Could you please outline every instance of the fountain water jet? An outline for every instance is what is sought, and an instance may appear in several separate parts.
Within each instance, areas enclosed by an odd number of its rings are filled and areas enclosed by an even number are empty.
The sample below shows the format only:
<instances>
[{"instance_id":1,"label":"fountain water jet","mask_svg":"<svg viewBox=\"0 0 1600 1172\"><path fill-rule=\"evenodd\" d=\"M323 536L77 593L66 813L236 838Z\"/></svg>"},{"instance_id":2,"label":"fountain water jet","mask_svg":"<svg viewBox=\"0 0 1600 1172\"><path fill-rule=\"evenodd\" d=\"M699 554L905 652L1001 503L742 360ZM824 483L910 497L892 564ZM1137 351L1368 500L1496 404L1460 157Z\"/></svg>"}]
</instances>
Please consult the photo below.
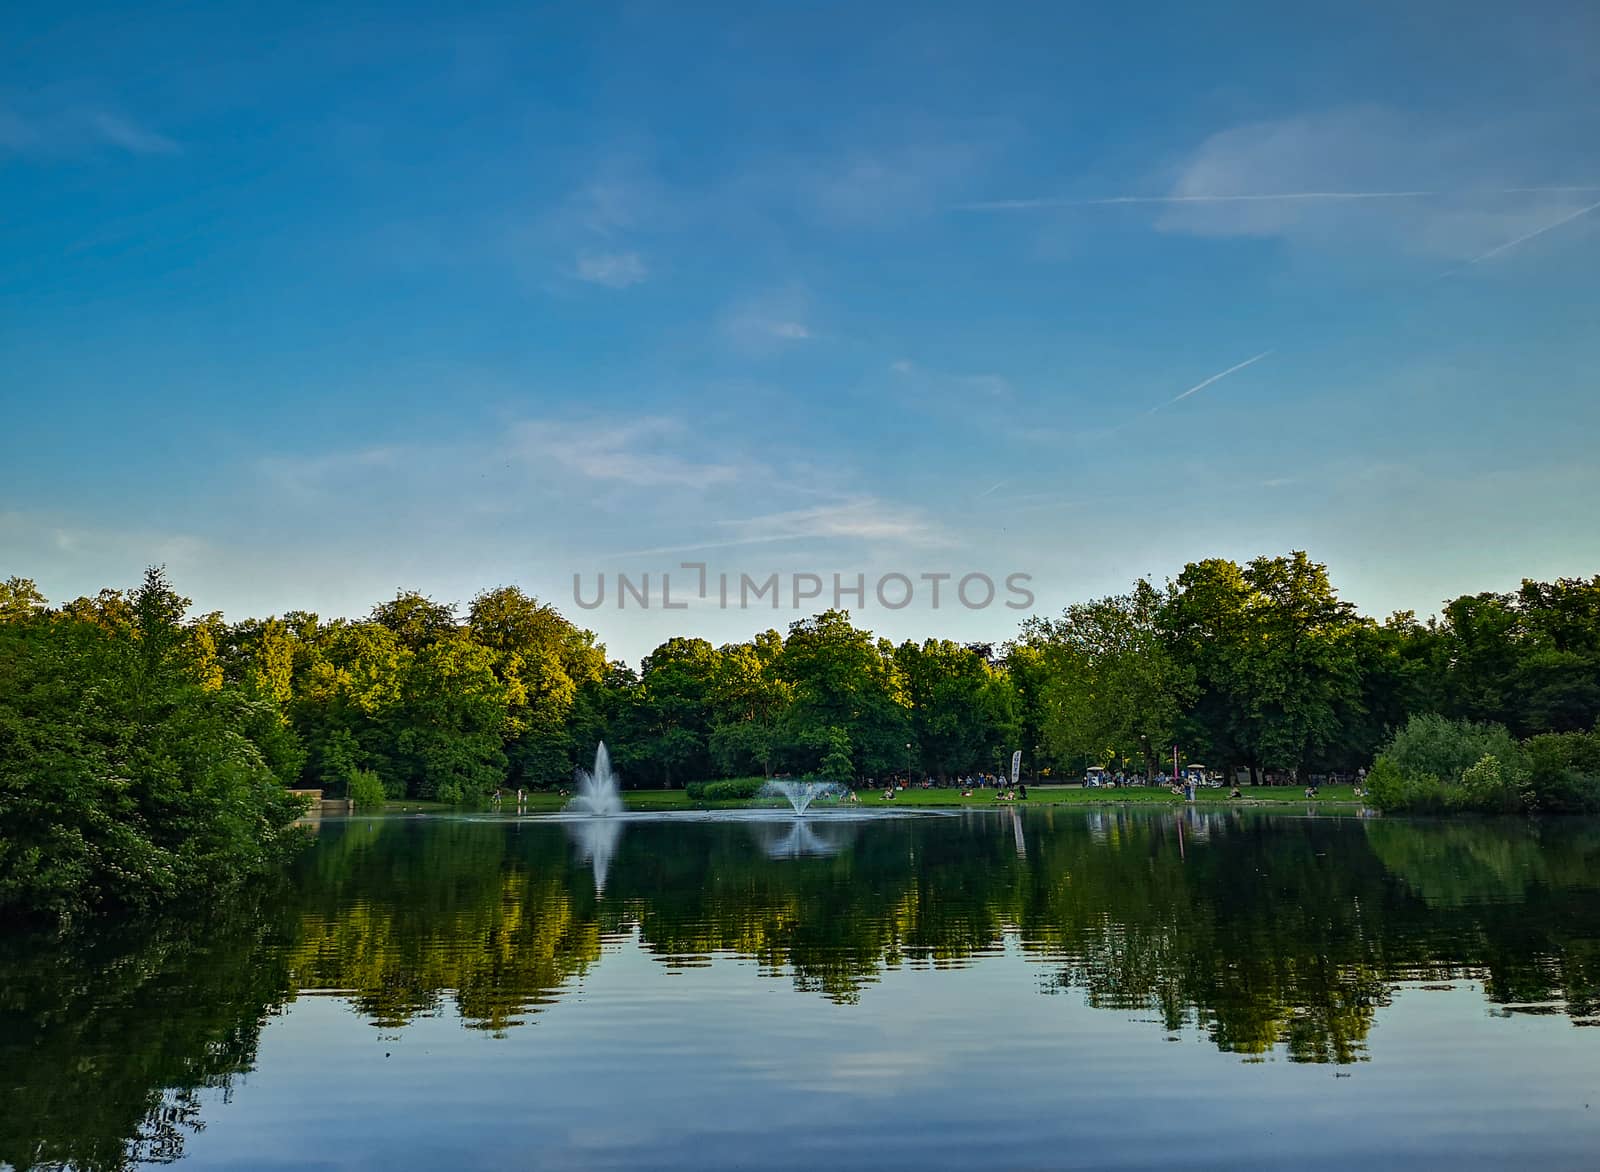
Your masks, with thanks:
<instances>
[{"instance_id":1,"label":"fountain water jet","mask_svg":"<svg viewBox=\"0 0 1600 1172\"><path fill-rule=\"evenodd\" d=\"M609 816L619 814L625 810L616 776L611 767L609 752L602 740L597 746L593 771L577 770L577 792L565 807L570 811L597 816Z\"/></svg>"},{"instance_id":2,"label":"fountain water jet","mask_svg":"<svg viewBox=\"0 0 1600 1172\"><path fill-rule=\"evenodd\" d=\"M804 815L815 799L825 795L835 796L842 793L843 787L837 783L811 780L773 780L767 782L758 793L763 797L782 796L788 801L796 815Z\"/></svg>"}]
</instances>

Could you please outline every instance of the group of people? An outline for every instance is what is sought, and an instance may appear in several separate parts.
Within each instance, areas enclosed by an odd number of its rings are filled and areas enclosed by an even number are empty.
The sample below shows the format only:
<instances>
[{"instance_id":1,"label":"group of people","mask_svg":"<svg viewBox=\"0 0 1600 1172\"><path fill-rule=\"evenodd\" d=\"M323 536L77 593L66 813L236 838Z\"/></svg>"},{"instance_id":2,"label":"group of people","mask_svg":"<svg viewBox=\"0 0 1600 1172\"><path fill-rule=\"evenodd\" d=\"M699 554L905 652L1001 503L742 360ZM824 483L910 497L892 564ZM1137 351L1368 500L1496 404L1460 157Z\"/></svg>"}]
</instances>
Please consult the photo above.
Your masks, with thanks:
<instances>
[{"instance_id":1,"label":"group of people","mask_svg":"<svg viewBox=\"0 0 1600 1172\"><path fill-rule=\"evenodd\" d=\"M526 803L526 797L525 790L519 786L515 793L517 809L522 809ZM500 808L505 798L500 788L496 788L492 797L492 803L495 808Z\"/></svg>"}]
</instances>

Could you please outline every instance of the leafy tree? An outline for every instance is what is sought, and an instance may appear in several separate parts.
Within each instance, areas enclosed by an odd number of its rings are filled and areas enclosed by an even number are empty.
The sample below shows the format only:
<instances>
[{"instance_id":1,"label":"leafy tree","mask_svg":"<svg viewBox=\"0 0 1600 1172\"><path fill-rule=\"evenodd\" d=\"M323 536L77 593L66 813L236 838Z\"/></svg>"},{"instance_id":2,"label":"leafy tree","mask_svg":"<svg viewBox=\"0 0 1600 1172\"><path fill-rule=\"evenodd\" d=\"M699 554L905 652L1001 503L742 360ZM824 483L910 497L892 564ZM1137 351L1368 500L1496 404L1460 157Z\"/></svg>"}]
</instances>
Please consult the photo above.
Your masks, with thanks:
<instances>
[{"instance_id":1,"label":"leafy tree","mask_svg":"<svg viewBox=\"0 0 1600 1172\"><path fill-rule=\"evenodd\" d=\"M1069 606L1059 620L1030 620L1025 635L1043 658L1047 672L1042 691L1042 730L1058 756L1105 764L1127 758L1139 760L1147 774L1157 772L1160 749L1173 741L1183 709L1194 693L1193 668L1172 655L1160 625L1163 606L1173 601L1171 590L1164 596L1146 581L1139 580L1130 594Z\"/></svg>"},{"instance_id":2,"label":"leafy tree","mask_svg":"<svg viewBox=\"0 0 1600 1172\"><path fill-rule=\"evenodd\" d=\"M1193 669L1201 694L1192 716L1204 739L1225 760L1294 771L1327 755L1340 743L1352 718L1362 715L1357 633L1362 624L1351 605L1338 598L1323 566L1297 551L1286 557L1259 557L1243 568L1215 559L1186 567L1165 607L1165 622L1180 662Z\"/></svg>"},{"instance_id":3,"label":"leafy tree","mask_svg":"<svg viewBox=\"0 0 1600 1172\"><path fill-rule=\"evenodd\" d=\"M30 579L13 576L0 582L0 623L17 623L35 617L45 609L46 601L34 582Z\"/></svg>"},{"instance_id":4,"label":"leafy tree","mask_svg":"<svg viewBox=\"0 0 1600 1172\"><path fill-rule=\"evenodd\" d=\"M386 716L394 747L393 761L406 779L408 795L450 802L481 800L505 781L507 764L503 748L512 692L493 671L492 654L460 633L428 644L406 660L401 674L398 705Z\"/></svg>"},{"instance_id":5,"label":"leafy tree","mask_svg":"<svg viewBox=\"0 0 1600 1172\"><path fill-rule=\"evenodd\" d=\"M38 614L0 625L0 912L66 916L112 906L143 906L228 888L274 859L299 808L268 760L286 758L282 745L264 753L263 734L279 727L272 705L241 690L208 686L193 629L183 622L189 603L170 588L162 571L154 568L126 601L127 622L108 627L92 617Z\"/></svg>"},{"instance_id":6,"label":"leafy tree","mask_svg":"<svg viewBox=\"0 0 1600 1172\"><path fill-rule=\"evenodd\" d=\"M494 671L508 688L508 755L511 783L547 787L571 776L579 746L574 743L569 723L581 687L599 682L605 670L604 655L591 632L576 628L555 609L512 587L501 587L478 594L469 605L467 628L473 641L494 652Z\"/></svg>"},{"instance_id":7,"label":"leafy tree","mask_svg":"<svg viewBox=\"0 0 1600 1172\"><path fill-rule=\"evenodd\" d=\"M941 777L991 767L1018 734L1014 692L982 655L948 640L929 640L921 644L907 641L894 651L894 662L904 686L911 739L916 746L921 770Z\"/></svg>"},{"instance_id":8,"label":"leafy tree","mask_svg":"<svg viewBox=\"0 0 1600 1172\"><path fill-rule=\"evenodd\" d=\"M768 630L749 643L730 645L720 649L710 692L713 723L708 747L719 769L727 775L758 768L770 778L784 718L793 699L793 687L779 676L775 665L784 645L778 631Z\"/></svg>"},{"instance_id":9,"label":"leafy tree","mask_svg":"<svg viewBox=\"0 0 1600 1172\"><path fill-rule=\"evenodd\" d=\"M1600 730L1586 732L1552 733L1532 737L1524 745L1529 766L1528 801L1531 807L1540 812L1589 814L1600 813Z\"/></svg>"},{"instance_id":10,"label":"leafy tree","mask_svg":"<svg viewBox=\"0 0 1600 1172\"><path fill-rule=\"evenodd\" d=\"M430 643L455 633L458 628L453 604L438 603L417 591L397 591L394 599L375 605L370 615L370 620L394 632L402 645L415 652Z\"/></svg>"},{"instance_id":11,"label":"leafy tree","mask_svg":"<svg viewBox=\"0 0 1600 1172\"><path fill-rule=\"evenodd\" d=\"M887 774L903 767L910 732L902 684L894 667L890 644L875 642L870 632L854 628L847 612L832 610L793 623L776 666L779 677L795 690L786 723L786 757L803 770L813 769L832 745L829 729L846 729L851 739L851 757L858 774Z\"/></svg>"},{"instance_id":12,"label":"leafy tree","mask_svg":"<svg viewBox=\"0 0 1600 1172\"><path fill-rule=\"evenodd\" d=\"M680 780L703 775L711 768L708 744L710 733L711 699L719 672L719 656L705 639L673 638L659 646L643 660L636 716L646 741L640 746L657 767L663 785L671 787L675 773Z\"/></svg>"}]
</instances>

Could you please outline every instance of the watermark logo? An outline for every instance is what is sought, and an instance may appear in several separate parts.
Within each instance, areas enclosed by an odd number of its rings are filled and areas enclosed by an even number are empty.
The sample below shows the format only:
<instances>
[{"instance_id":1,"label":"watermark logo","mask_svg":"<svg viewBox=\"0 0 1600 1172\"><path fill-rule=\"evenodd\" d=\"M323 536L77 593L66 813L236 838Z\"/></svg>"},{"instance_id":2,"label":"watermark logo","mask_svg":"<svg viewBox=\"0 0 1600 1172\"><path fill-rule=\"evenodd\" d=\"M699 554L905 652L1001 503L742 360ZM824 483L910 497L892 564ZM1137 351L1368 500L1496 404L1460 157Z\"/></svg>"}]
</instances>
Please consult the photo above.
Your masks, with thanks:
<instances>
[{"instance_id":1,"label":"watermark logo","mask_svg":"<svg viewBox=\"0 0 1600 1172\"><path fill-rule=\"evenodd\" d=\"M983 610L997 605L1014 610L1029 610L1034 604L1030 573L1012 572L997 578L980 570L959 574L943 571L893 572L871 575L860 573L773 572L760 576L730 571L712 572L706 562L684 562L670 570L623 573L596 573L587 582L582 572L573 574L573 602L584 611L603 608L683 610L700 603L724 610L756 608L810 610L830 599L832 608L902 610L917 603L935 610L957 605L969 610Z\"/></svg>"}]
</instances>

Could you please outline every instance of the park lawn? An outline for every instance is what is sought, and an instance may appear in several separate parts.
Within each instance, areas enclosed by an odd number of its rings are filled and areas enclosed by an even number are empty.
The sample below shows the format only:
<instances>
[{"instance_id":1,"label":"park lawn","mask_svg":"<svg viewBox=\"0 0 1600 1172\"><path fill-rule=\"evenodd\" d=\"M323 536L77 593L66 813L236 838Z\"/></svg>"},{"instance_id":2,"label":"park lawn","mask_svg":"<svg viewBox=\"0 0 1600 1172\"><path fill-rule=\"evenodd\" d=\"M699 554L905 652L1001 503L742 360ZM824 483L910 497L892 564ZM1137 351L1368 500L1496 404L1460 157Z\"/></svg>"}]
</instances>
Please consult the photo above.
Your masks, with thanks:
<instances>
[{"instance_id":1,"label":"park lawn","mask_svg":"<svg viewBox=\"0 0 1600 1172\"><path fill-rule=\"evenodd\" d=\"M969 808L1037 807L1051 805L1102 806L1128 804L1178 805L1184 802L1162 786L1087 789L1074 785L1029 785L1027 800L1013 803L997 800L995 789L978 789L968 798L957 788L903 790L891 801L884 801L881 789L860 787L856 792L862 806ZM632 812L742 808L778 804L771 800L714 802L690 800L683 789L623 790L624 805ZM1302 787L1244 787L1240 799L1230 799L1227 789L1201 789L1197 795L1196 805L1308 805ZM571 798L556 791L527 791L521 810L526 813L559 812ZM443 813L461 809L437 802L408 799L387 802L384 812ZM1323 786L1316 804L1357 804L1351 785ZM506 795L498 812L515 813L517 809L514 791ZM836 808L836 801L822 800L817 809Z\"/></svg>"},{"instance_id":2,"label":"park lawn","mask_svg":"<svg viewBox=\"0 0 1600 1172\"><path fill-rule=\"evenodd\" d=\"M959 789L899 790L892 801L885 801L880 790L857 790L863 805L971 807L1066 805L1183 804L1184 800L1170 793L1166 786L1104 788L1086 789L1080 786L1029 785L1027 801L1001 802L993 789L977 789L970 798L964 798ZM1196 805L1308 804L1301 786L1257 787L1244 786L1239 799L1230 799L1228 789L1202 789L1197 792ZM1316 804L1358 803L1350 785L1322 786Z\"/></svg>"}]
</instances>

